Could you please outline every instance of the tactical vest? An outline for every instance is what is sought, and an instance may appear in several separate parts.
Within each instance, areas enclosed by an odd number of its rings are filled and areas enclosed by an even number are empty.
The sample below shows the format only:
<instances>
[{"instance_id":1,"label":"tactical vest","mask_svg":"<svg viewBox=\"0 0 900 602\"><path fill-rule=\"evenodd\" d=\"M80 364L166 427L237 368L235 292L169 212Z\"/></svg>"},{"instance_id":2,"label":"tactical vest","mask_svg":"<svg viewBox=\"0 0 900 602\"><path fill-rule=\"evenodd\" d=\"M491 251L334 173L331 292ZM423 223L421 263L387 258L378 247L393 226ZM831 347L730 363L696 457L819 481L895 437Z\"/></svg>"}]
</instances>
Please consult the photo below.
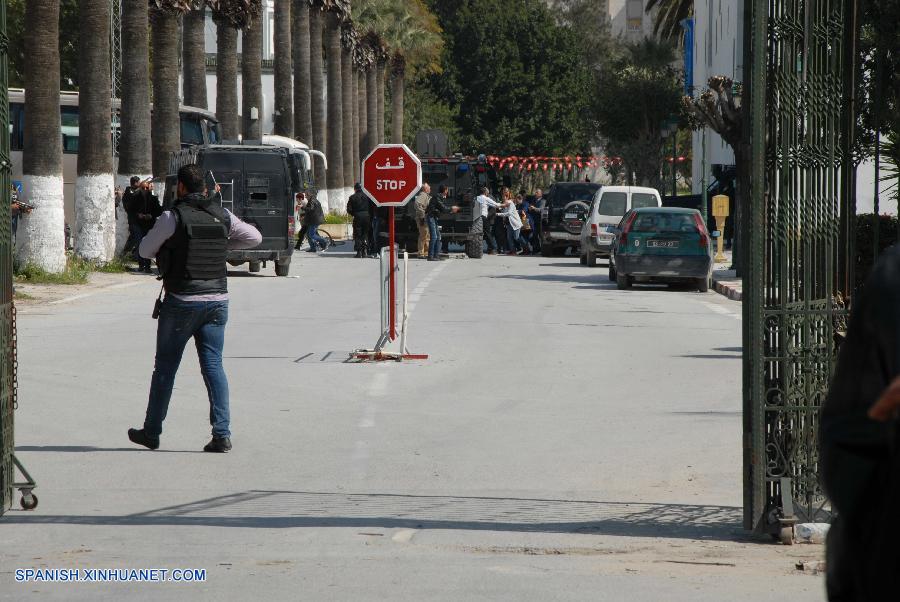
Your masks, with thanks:
<instances>
[{"instance_id":1,"label":"tactical vest","mask_svg":"<svg viewBox=\"0 0 900 602\"><path fill-rule=\"evenodd\" d=\"M160 257L163 261L160 267L166 292L187 295L227 294L227 274L226 267L227 245L230 228L230 220L223 207L206 202L200 204L189 198L185 201L177 202L172 211L177 220L176 231L161 248Z\"/></svg>"}]
</instances>

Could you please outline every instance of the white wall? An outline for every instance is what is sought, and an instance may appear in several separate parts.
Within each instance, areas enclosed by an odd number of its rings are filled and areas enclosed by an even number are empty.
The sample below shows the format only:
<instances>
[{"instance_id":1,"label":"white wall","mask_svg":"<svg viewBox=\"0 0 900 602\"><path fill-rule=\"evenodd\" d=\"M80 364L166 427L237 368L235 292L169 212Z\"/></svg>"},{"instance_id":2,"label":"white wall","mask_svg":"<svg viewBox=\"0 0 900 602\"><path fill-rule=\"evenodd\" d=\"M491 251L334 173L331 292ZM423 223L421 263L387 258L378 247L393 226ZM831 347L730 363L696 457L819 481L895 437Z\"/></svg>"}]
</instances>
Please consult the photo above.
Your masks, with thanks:
<instances>
[{"instance_id":1,"label":"white wall","mask_svg":"<svg viewBox=\"0 0 900 602\"><path fill-rule=\"evenodd\" d=\"M695 0L694 5L695 22L693 56L694 73L693 80L695 97L705 91L708 78L715 75L727 75L737 82L743 79L742 51L743 25L742 5L734 0ZM711 180L711 164L733 165L734 159L733 150L716 134L706 127L706 145L707 185ZM702 131L693 133L693 150L692 183L694 193L701 193Z\"/></svg>"},{"instance_id":2,"label":"white wall","mask_svg":"<svg viewBox=\"0 0 900 602\"><path fill-rule=\"evenodd\" d=\"M622 36L628 40L633 40L653 36L653 11L649 14L645 13L647 0L608 0L608 12L610 19L612 36ZM629 21L629 5L633 3L631 19Z\"/></svg>"},{"instance_id":3,"label":"white wall","mask_svg":"<svg viewBox=\"0 0 900 602\"><path fill-rule=\"evenodd\" d=\"M857 208L857 214L872 213L874 209L874 164L870 159L859 164L857 171L857 194L856 198ZM890 198L894 190L888 191L889 182L880 182L879 187L879 213L897 216L898 212L897 202ZM883 176L884 163L882 162L881 167Z\"/></svg>"}]
</instances>

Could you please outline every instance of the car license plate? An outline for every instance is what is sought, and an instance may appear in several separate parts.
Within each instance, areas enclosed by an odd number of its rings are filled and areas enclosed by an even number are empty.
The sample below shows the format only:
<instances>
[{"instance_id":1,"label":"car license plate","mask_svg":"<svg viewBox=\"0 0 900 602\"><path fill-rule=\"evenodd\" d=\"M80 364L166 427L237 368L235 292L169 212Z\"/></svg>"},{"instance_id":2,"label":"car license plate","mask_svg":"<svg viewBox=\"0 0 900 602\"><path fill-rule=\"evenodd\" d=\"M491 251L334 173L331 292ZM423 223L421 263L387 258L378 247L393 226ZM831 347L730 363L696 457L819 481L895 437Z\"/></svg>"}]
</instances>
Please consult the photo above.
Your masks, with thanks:
<instances>
[{"instance_id":1,"label":"car license plate","mask_svg":"<svg viewBox=\"0 0 900 602\"><path fill-rule=\"evenodd\" d=\"M663 248L678 248L680 245L680 241L674 240L669 241L663 240L650 240L646 243L648 247Z\"/></svg>"},{"instance_id":2,"label":"car license plate","mask_svg":"<svg viewBox=\"0 0 900 602\"><path fill-rule=\"evenodd\" d=\"M565 220L579 219L579 218L578 214L574 213L569 213L565 214Z\"/></svg>"}]
</instances>

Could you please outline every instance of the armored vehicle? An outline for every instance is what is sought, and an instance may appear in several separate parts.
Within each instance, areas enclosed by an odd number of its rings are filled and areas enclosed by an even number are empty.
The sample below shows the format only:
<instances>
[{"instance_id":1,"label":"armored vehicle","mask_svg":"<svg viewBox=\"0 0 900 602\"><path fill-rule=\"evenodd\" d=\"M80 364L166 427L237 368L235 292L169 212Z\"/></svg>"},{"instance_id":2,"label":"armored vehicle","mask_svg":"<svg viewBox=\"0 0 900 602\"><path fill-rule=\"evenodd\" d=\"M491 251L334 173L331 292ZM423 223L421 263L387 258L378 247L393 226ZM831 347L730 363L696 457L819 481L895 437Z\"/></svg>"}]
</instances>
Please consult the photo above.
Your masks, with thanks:
<instances>
[{"instance_id":1,"label":"armored vehicle","mask_svg":"<svg viewBox=\"0 0 900 602\"><path fill-rule=\"evenodd\" d=\"M262 261L274 261L276 276L287 276L294 247L295 230L297 221L295 196L301 192L314 192L309 153L308 149L246 143L235 145L226 144L196 146L173 153L165 188L164 205L168 209L174 200L178 169L185 164L196 163L204 172L211 171L221 190L219 199L223 206L242 220L255 226L262 234L262 243L254 249L228 251L228 262L235 267L248 262L250 272L260 271Z\"/></svg>"}]
</instances>

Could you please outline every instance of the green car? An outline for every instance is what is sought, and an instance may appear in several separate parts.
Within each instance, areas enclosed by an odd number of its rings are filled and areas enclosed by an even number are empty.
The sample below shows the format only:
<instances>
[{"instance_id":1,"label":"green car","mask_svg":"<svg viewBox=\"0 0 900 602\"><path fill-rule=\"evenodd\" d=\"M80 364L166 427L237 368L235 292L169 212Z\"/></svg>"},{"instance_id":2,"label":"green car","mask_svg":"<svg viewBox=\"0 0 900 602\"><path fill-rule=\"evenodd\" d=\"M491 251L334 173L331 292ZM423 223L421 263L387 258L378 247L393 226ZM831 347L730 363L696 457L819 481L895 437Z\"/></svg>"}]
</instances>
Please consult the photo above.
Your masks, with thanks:
<instances>
[{"instance_id":1,"label":"green car","mask_svg":"<svg viewBox=\"0 0 900 602\"><path fill-rule=\"evenodd\" d=\"M610 257L609 278L617 283L619 289L629 289L634 282L693 283L700 292L708 292L713 262L711 239L700 213L695 209L650 207L632 210L625 215L614 231L615 237Z\"/></svg>"}]
</instances>

